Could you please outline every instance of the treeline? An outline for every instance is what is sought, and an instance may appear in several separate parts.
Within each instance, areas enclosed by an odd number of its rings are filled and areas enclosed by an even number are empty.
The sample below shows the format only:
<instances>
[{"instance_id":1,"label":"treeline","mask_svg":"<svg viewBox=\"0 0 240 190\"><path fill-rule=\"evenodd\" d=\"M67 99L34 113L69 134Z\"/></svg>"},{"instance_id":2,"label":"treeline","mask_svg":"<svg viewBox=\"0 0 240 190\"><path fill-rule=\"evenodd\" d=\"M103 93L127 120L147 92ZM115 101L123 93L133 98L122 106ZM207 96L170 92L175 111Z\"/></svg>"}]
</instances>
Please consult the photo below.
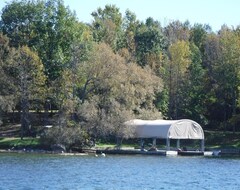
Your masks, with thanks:
<instances>
[{"instance_id":1,"label":"treeline","mask_svg":"<svg viewBox=\"0 0 240 190\"><path fill-rule=\"evenodd\" d=\"M0 25L0 114L0 119L4 125L4 116L6 112L21 111L22 137L29 134L34 125L31 121L31 112L57 110L55 121L56 129L49 130L49 136L62 136L65 142L71 144L83 142L92 139L111 137L129 137L132 130L123 125L124 121L134 118L147 119L157 119L162 118L171 119L190 118L200 123L205 128L216 130L222 129L235 131L239 130L240 114L239 96L240 84L240 28L230 28L224 25L217 33L212 32L211 27L207 25L199 24L192 25L188 22L172 21L166 27L162 27L160 22L150 17L143 22L138 20L135 14L128 9L123 16L115 5L107 5L92 12L93 23L83 23L79 22L74 12L64 5L63 0L38 0L32 1L16 0L9 3L2 9Z\"/></svg>"}]
</instances>

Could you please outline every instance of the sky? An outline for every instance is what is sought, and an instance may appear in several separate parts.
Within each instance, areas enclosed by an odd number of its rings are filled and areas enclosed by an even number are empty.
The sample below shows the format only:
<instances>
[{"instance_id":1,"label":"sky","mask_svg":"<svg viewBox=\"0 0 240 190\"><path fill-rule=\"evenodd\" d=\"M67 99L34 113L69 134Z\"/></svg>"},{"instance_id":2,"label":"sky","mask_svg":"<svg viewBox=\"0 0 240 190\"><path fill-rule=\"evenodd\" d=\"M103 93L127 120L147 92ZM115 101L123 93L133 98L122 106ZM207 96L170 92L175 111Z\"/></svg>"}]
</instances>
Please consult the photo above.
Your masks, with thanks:
<instances>
[{"instance_id":1,"label":"sky","mask_svg":"<svg viewBox=\"0 0 240 190\"><path fill-rule=\"evenodd\" d=\"M169 22L178 20L182 22L189 21L192 26L196 23L205 24L209 24L214 32L218 31L224 23L225 24L230 27L234 27L240 25L240 0L64 0L64 4L69 7L72 11L75 11L79 20L86 23L92 23L92 18L91 13L101 6L102 10L107 4L116 5L120 10L123 16L124 16L127 9L136 14L138 20L143 21L147 20L145 18L151 17L155 20L159 21L163 27L169 24ZM6 2L12 2L9 0L0 0L0 11L6 4Z\"/></svg>"}]
</instances>

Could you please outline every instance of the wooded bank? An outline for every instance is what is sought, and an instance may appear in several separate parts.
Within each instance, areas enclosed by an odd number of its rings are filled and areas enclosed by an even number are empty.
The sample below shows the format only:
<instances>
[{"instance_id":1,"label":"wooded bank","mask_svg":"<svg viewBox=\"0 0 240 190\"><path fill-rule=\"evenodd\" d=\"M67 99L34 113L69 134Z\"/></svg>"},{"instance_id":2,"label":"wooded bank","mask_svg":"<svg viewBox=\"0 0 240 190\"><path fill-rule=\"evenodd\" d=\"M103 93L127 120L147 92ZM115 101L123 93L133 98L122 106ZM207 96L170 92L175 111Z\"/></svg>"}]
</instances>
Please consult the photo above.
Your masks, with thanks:
<instances>
[{"instance_id":1,"label":"wooded bank","mask_svg":"<svg viewBox=\"0 0 240 190\"><path fill-rule=\"evenodd\" d=\"M46 137L50 143L62 142L68 146L75 144L84 144L93 139L131 138L131 130L123 125L124 121L135 118L144 119L176 119L189 118L198 122L204 129L236 132L240 130L239 124L240 112L239 100L240 74L240 27L232 28L225 25L217 32L213 32L210 26L203 23L194 23L174 21L163 27L160 22L150 16L144 21L139 21L134 13L127 9L124 15L120 13L119 8L113 5L107 5L92 11L93 23L83 23L79 21L74 13L66 6L62 0L34 1L17 0L9 3L1 10L0 31L0 118L2 126L6 126L9 119L5 116L14 111L20 112L21 137L31 135L31 127L37 125L47 125L50 110L58 110L57 118L51 124L58 127L49 131ZM45 114L39 123L35 123L34 115L30 110L37 112L43 109ZM61 140L53 137L63 136Z\"/></svg>"}]
</instances>

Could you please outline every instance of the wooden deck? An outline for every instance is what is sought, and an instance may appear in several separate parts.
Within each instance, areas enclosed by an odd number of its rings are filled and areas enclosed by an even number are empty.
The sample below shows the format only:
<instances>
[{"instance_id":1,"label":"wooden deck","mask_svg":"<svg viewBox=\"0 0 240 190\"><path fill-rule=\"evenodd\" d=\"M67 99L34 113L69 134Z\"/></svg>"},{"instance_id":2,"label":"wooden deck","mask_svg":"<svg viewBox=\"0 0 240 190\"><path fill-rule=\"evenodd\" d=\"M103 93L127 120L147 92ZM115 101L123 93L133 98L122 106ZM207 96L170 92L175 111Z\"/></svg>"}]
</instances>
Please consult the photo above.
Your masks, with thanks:
<instances>
[{"instance_id":1,"label":"wooden deck","mask_svg":"<svg viewBox=\"0 0 240 190\"><path fill-rule=\"evenodd\" d=\"M107 154L111 154L128 155L153 155L166 156L166 151L159 150L157 151L142 151L138 149L105 149L103 150L96 150L96 154L100 154L102 153Z\"/></svg>"},{"instance_id":2,"label":"wooden deck","mask_svg":"<svg viewBox=\"0 0 240 190\"><path fill-rule=\"evenodd\" d=\"M183 156L203 156L204 154L204 152L202 151L178 151L178 155Z\"/></svg>"},{"instance_id":3,"label":"wooden deck","mask_svg":"<svg viewBox=\"0 0 240 190\"><path fill-rule=\"evenodd\" d=\"M115 154L122 155L150 155L167 156L208 156L213 155L212 152L207 152L207 154L204 153L206 152L200 151L168 151L164 150L148 151L146 150L142 151L139 149L103 149L101 150L96 150L96 154L101 154L103 153L107 155L111 155Z\"/></svg>"}]
</instances>

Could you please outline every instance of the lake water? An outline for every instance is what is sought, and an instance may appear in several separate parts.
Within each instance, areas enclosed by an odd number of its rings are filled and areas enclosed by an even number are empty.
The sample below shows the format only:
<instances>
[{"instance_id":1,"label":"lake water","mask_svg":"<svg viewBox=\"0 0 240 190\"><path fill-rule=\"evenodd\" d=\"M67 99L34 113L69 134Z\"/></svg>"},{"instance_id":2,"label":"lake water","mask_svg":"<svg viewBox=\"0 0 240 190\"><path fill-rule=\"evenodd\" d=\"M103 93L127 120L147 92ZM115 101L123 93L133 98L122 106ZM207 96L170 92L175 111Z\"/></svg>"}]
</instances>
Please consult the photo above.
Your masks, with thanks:
<instances>
[{"instance_id":1,"label":"lake water","mask_svg":"<svg viewBox=\"0 0 240 190\"><path fill-rule=\"evenodd\" d=\"M184 189L213 189L234 190L240 189L240 158L204 157L189 157L141 156L108 156L104 157L84 156L41 155L35 154L0 154L0 190L32 190L50 189L65 190L71 189L88 190L133 190Z\"/></svg>"}]
</instances>

